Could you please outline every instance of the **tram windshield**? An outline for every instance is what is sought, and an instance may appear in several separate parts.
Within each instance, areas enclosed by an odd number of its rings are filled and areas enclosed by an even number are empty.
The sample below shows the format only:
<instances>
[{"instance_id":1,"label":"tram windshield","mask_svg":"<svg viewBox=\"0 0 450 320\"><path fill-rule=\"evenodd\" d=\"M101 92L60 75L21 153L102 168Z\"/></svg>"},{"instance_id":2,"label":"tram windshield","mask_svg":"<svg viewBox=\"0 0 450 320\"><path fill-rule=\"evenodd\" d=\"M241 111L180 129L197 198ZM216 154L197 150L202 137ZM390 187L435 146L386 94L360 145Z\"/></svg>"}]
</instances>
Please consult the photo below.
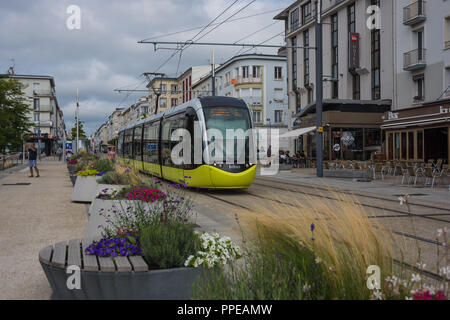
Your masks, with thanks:
<instances>
[{"instance_id":1,"label":"tram windshield","mask_svg":"<svg viewBox=\"0 0 450 320\"><path fill-rule=\"evenodd\" d=\"M208 141L210 142L219 139L210 132L221 133L224 142L222 145L223 150L223 161L241 162L248 161L249 153L249 138L248 134L252 134L247 130L251 129L251 123L248 109L240 107L233 107L226 106L222 107L208 107L203 109L206 124L206 128L208 131ZM212 156L220 161L222 158L218 155L222 152L216 146L216 150L212 152ZM227 130L234 130L235 136L227 136Z\"/></svg>"}]
</instances>

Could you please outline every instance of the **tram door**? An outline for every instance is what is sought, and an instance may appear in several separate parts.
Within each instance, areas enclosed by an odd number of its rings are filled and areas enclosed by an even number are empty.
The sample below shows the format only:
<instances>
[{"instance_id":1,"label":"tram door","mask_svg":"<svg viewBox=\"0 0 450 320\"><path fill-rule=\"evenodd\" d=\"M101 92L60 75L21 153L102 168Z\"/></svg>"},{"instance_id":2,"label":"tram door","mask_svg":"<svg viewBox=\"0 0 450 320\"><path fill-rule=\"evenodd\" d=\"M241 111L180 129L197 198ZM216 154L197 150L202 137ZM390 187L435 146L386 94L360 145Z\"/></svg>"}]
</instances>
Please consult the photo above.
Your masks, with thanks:
<instances>
[{"instance_id":1,"label":"tram door","mask_svg":"<svg viewBox=\"0 0 450 320\"><path fill-rule=\"evenodd\" d=\"M172 181L178 183L184 183L184 173L183 164L178 162L175 158L178 155L172 154L173 149L181 142L179 141L172 141L172 134L178 129L184 128L184 114L179 114L163 119L162 123L161 144L161 152L162 174L164 179ZM182 154L179 154L178 156L182 157Z\"/></svg>"}]
</instances>

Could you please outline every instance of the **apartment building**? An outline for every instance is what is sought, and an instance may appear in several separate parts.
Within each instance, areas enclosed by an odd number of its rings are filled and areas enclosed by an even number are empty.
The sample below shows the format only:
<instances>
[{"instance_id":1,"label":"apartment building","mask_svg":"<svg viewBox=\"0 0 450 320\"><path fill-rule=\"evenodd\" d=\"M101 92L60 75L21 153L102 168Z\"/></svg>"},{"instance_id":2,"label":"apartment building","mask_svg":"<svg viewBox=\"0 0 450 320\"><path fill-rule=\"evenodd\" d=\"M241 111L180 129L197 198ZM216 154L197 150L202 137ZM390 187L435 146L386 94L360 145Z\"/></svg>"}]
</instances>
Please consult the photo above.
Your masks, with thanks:
<instances>
[{"instance_id":1,"label":"apartment building","mask_svg":"<svg viewBox=\"0 0 450 320\"><path fill-rule=\"evenodd\" d=\"M251 110L251 114L255 127L260 128L275 128L279 129L281 134L287 132L288 124L288 104L286 82L287 67L285 56L279 55L246 54L233 57L223 64L216 68L215 72L216 78L215 80L216 96L228 96L242 99L247 102ZM212 95L212 76L210 73L192 85L196 97ZM287 146L281 141L280 148L285 150Z\"/></svg>"},{"instance_id":2,"label":"apartment building","mask_svg":"<svg viewBox=\"0 0 450 320\"><path fill-rule=\"evenodd\" d=\"M181 98L180 100L180 104L190 101L194 96L192 89L192 84L197 83L200 79L209 74L212 68L212 65L204 65L202 66L195 66L188 69L178 78L180 94Z\"/></svg>"},{"instance_id":3,"label":"apartment building","mask_svg":"<svg viewBox=\"0 0 450 320\"><path fill-rule=\"evenodd\" d=\"M158 108L157 113L162 112L172 107L176 106L180 104L181 98L179 87L179 83L178 78L158 77L151 80L147 86L149 93L148 97L149 111L149 115L155 114L156 104L158 98Z\"/></svg>"},{"instance_id":4,"label":"apartment building","mask_svg":"<svg viewBox=\"0 0 450 320\"><path fill-rule=\"evenodd\" d=\"M447 163L450 144L448 121L450 74L450 1L444 0L435 1L407 0L388 1L380 0L338 0L332 1L322 1L324 93L324 156L326 160L343 159L361 160L370 159L376 152L387 159L424 161L442 159ZM289 106L292 116L290 129L298 129L293 132L301 134L290 146L296 150L304 149L311 158L315 158L315 49L290 48L288 52L289 96ZM275 19L284 20L288 46L315 47L315 1L297 1L277 15Z\"/></svg>"},{"instance_id":5,"label":"apartment building","mask_svg":"<svg viewBox=\"0 0 450 320\"><path fill-rule=\"evenodd\" d=\"M339 1L322 1L323 43L323 70L324 78L323 91L324 159L329 160L342 159L363 160L370 159L373 154L382 152L383 141L380 127L384 113L390 110L394 96L393 75L392 27L394 22L392 17L393 1L365 0L343 0ZM273 18L285 21L286 35L286 44L298 48L288 48L288 83L290 119L290 130L296 130L299 135L289 143L292 151L304 150L309 158L316 158L315 136L316 118L315 110L316 90L316 51L311 47L315 47L315 1L303 0L297 1ZM377 20L370 17L378 12ZM372 6L377 9L367 11Z\"/></svg>"},{"instance_id":6,"label":"apartment building","mask_svg":"<svg viewBox=\"0 0 450 320\"><path fill-rule=\"evenodd\" d=\"M450 145L450 16L450 1L397 0L393 9L395 18L394 31L395 40L393 43L395 72L394 97L392 111L385 114L383 126L386 143L386 157L390 160L403 160L424 161L441 159L448 164Z\"/></svg>"},{"instance_id":7,"label":"apartment building","mask_svg":"<svg viewBox=\"0 0 450 320\"><path fill-rule=\"evenodd\" d=\"M121 117L122 113L124 110L124 108L116 108L108 118L106 125L107 132L106 135L107 139L105 143L107 143L112 140L118 137L118 135L119 131L122 126L122 122Z\"/></svg>"},{"instance_id":8,"label":"apartment building","mask_svg":"<svg viewBox=\"0 0 450 320\"><path fill-rule=\"evenodd\" d=\"M66 137L66 127L64 122L63 113L59 107L56 95L54 78L46 75L23 75L15 74L13 68L10 68L7 75L10 78L17 80L25 86L23 92L26 98L26 102L30 107L29 119L35 125L29 130L34 133L31 138L37 143L40 134L40 144L41 149L47 156L57 151L58 145L62 145Z\"/></svg>"}]
</instances>

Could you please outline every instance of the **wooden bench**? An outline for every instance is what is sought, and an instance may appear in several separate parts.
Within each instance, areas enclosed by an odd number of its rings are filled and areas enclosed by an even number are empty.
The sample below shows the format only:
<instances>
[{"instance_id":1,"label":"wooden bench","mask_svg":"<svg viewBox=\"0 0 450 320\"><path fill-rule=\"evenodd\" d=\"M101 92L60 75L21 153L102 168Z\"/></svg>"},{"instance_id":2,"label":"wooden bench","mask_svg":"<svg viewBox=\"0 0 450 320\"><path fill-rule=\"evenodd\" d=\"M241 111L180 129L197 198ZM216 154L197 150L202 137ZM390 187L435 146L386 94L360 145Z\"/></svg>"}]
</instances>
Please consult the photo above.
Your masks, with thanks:
<instances>
[{"instance_id":1,"label":"wooden bench","mask_svg":"<svg viewBox=\"0 0 450 320\"><path fill-rule=\"evenodd\" d=\"M39 260L51 287L53 292L52 299L91 299L95 300L108 299L134 299L190 299L192 292L192 285L200 274L201 268L182 268L162 270L151 270L145 260L140 256L108 258L85 254L85 249L93 242L91 238L81 240L72 240L68 242L60 242L54 245L43 248L39 253ZM80 289L69 289L67 283L69 278L75 274L71 271L67 273L67 267L76 266L80 271Z\"/></svg>"}]
</instances>

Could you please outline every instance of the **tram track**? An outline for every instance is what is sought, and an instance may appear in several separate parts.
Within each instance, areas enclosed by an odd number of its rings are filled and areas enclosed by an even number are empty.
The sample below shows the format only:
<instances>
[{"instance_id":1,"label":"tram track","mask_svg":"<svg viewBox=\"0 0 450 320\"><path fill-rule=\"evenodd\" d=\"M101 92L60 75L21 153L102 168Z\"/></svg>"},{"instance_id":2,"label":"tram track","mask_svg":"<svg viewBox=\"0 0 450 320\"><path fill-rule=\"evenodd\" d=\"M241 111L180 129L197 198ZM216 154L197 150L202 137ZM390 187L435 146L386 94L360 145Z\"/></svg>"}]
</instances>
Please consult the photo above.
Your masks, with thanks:
<instances>
[{"instance_id":1,"label":"tram track","mask_svg":"<svg viewBox=\"0 0 450 320\"><path fill-rule=\"evenodd\" d=\"M358 201L360 202L354 202L366 207L378 210L382 210L399 214L405 217L414 217L421 218L443 223L450 224L450 220L439 219L438 216L450 216L450 210L434 206L415 203L410 203L410 206L419 207L436 210L443 211L446 213L438 214L425 214L421 215L407 212L401 210L378 206ZM398 203L398 200L391 199L355 193L345 190L333 190L329 188L325 188L318 186L291 184L293 183L278 182L271 180L266 180L271 183L270 188L292 193L294 192L292 188L279 187L274 185L274 183L280 183L287 184L294 187L314 189L317 190L339 192L356 197L369 198L375 200L387 201L393 203ZM332 200L338 200L337 198L323 194L317 194L305 191L304 189L299 191L304 195ZM269 187L268 185L256 182L252 184L263 187ZM256 196L263 198L266 198L257 194ZM370 217L374 219L379 217ZM288 204L287 202L282 204Z\"/></svg>"},{"instance_id":2,"label":"tram track","mask_svg":"<svg viewBox=\"0 0 450 320\"><path fill-rule=\"evenodd\" d=\"M394 259L394 263L400 266L403 266L415 272L422 273L426 276L435 280L443 281L443 279L441 276L433 272L425 270L420 270L416 267L403 261L397 260L399 259ZM396 234L396 235L408 238L429 244L436 245L443 247L442 243L440 243L435 240L429 239L415 235L403 232L392 230L392 233ZM215 195L208 193L202 192L201 194L205 196L227 204L235 207L251 211L255 209L250 207L227 200ZM294 205L288 203L273 199L269 199L264 197L263 198L270 201L274 201L292 206ZM253 195L246 192L249 196L255 196ZM394 216L397 217L403 217L401 216Z\"/></svg>"}]
</instances>

